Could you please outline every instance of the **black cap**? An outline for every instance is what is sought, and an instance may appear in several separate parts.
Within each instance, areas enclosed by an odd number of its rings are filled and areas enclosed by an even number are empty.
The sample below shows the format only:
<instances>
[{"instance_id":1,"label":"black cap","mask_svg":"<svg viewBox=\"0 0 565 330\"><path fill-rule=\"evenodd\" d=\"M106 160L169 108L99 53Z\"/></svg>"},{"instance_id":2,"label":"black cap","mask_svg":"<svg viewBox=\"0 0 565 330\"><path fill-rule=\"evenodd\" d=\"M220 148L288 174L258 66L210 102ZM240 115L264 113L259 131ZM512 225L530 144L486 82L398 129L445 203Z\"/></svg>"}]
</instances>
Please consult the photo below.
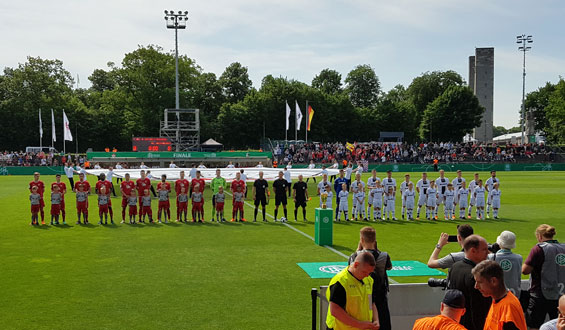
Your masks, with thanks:
<instances>
[{"instance_id":1,"label":"black cap","mask_svg":"<svg viewBox=\"0 0 565 330\"><path fill-rule=\"evenodd\" d=\"M465 308L465 298L463 294L460 290L455 289L451 289L446 291L443 301L444 304L450 307L460 309Z\"/></svg>"}]
</instances>

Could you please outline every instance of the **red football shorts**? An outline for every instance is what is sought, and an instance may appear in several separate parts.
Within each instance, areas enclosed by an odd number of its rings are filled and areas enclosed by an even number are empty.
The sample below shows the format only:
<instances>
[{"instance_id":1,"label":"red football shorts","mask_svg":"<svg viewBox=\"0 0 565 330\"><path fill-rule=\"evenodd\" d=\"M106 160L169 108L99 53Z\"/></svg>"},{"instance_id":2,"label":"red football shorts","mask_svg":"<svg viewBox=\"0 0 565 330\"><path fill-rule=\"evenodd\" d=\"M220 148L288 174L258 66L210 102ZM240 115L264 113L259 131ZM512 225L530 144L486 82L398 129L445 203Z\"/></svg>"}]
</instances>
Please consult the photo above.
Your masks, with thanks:
<instances>
[{"instance_id":1,"label":"red football shorts","mask_svg":"<svg viewBox=\"0 0 565 330\"><path fill-rule=\"evenodd\" d=\"M58 215L60 214L60 210L61 210L60 204L52 204L51 207L51 213L49 214L54 215Z\"/></svg>"},{"instance_id":2,"label":"red football shorts","mask_svg":"<svg viewBox=\"0 0 565 330\"><path fill-rule=\"evenodd\" d=\"M99 214L103 214L108 213L109 207L109 205L107 204L103 204L105 205L101 205L97 206L99 207Z\"/></svg>"},{"instance_id":3,"label":"red football shorts","mask_svg":"<svg viewBox=\"0 0 565 330\"><path fill-rule=\"evenodd\" d=\"M220 212L223 211L224 207L224 202L216 202L216 211Z\"/></svg>"},{"instance_id":4,"label":"red football shorts","mask_svg":"<svg viewBox=\"0 0 565 330\"><path fill-rule=\"evenodd\" d=\"M85 202L76 202L77 212L82 213L86 213L89 211L87 210L88 206L87 201L83 201Z\"/></svg>"},{"instance_id":5,"label":"red football shorts","mask_svg":"<svg viewBox=\"0 0 565 330\"><path fill-rule=\"evenodd\" d=\"M165 209L169 209L170 207L170 203L167 199L167 201L159 201L159 202L158 206L159 210Z\"/></svg>"},{"instance_id":6,"label":"red football shorts","mask_svg":"<svg viewBox=\"0 0 565 330\"><path fill-rule=\"evenodd\" d=\"M137 205L130 205L129 208L129 214L130 216L137 215Z\"/></svg>"},{"instance_id":7,"label":"red football shorts","mask_svg":"<svg viewBox=\"0 0 565 330\"><path fill-rule=\"evenodd\" d=\"M40 206L39 204L37 205L31 205L31 213L34 214L38 213L40 210Z\"/></svg>"}]
</instances>

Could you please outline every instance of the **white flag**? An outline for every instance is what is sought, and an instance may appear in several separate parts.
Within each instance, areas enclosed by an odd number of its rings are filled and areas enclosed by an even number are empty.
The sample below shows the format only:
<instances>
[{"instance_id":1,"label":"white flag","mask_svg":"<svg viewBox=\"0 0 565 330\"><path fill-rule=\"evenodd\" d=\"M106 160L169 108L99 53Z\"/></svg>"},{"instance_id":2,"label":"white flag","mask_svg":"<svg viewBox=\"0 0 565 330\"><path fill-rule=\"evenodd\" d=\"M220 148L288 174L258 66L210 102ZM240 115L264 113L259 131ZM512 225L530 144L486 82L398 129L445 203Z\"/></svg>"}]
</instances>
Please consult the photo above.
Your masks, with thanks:
<instances>
[{"instance_id":1,"label":"white flag","mask_svg":"<svg viewBox=\"0 0 565 330\"><path fill-rule=\"evenodd\" d=\"M55 122L54 117L53 108L51 112L52 114L52 141L54 141L55 143L56 139Z\"/></svg>"},{"instance_id":2,"label":"white flag","mask_svg":"<svg viewBox=\"0 0 565 330\"><path fill-rule=\"evenodd\" d=\"M289 128L289 120L291 112L291 108L289 107L288 102L285 101L286 105L286 129L288 132Z\"/></svg>"},{"instance_id":3,"label":"white flag","mask_svg":"<svg viewBox=\"0 0 565 330\"><path fill-rule=\"evenodd\" d=\"M39 128L40 138L44 137L43 136L42 122L41 113L41 109L39 109Z\"/></svg>"},{"instance_id":4,"label":"white flag","mask_svg":"<svg viewBox=\"0 0 565 330\"><path fill-rule=\"evenodd\" d=\"M299 131L301 126L301 122L303 117L301 110L297 102L298 101L295 101L296 109L296 123L297 131Z\"/></svg>"},{"instance_id":5,"label":"white flag","mask_svg":"<svg viewBox=\"0 0 565 330\"><path fill-rule=\"evenodd\" d=\"M73 141L73 137L72 136L69 124L69 121L64 111L63 112L63 116L64 134L64 141Z\"/></svg>"}]
</instances>

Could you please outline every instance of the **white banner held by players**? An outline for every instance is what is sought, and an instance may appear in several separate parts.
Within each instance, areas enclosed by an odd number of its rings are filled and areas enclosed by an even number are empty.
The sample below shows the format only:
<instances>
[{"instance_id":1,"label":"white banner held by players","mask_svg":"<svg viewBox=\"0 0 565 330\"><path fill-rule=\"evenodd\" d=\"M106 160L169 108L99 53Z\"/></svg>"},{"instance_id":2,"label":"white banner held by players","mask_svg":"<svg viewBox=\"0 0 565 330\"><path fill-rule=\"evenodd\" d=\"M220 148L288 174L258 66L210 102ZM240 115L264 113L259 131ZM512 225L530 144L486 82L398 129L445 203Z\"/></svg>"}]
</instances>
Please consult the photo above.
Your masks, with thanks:
<instances>
[{"instance_id":1,"label":"white banner held by players","mask_svg":"<svg viewBox=\"0 0 565 330\"><path fill-rule=\"evenodd\" d=\"M72 136L69 124L69 121L63 109L63 117L64 135L64 141L73 141L73 136Z\"/></svg>"},{"instance_id":2,"label":"white banner held by players","mask_svg":"<svg viewBox=\"0 0 565 330\"><path fill-rule=\"evenodd\" d=\"M303 117L301 110L297 102L298 101L295 101L296 109L296 126L297 131L299 131L301 126L301 122Z\"/></svg>"},{"instance_id":3,"label":"white banner held by players","mask_svg":"<svg viewBox=\"0 0 565 330\"><path fill-rule=\"evenodd\" d=\"M52 119L52 141L55 142L56 142L56 138L55 123L53 109L51 109Z\"/></svg>"}]
</instances>

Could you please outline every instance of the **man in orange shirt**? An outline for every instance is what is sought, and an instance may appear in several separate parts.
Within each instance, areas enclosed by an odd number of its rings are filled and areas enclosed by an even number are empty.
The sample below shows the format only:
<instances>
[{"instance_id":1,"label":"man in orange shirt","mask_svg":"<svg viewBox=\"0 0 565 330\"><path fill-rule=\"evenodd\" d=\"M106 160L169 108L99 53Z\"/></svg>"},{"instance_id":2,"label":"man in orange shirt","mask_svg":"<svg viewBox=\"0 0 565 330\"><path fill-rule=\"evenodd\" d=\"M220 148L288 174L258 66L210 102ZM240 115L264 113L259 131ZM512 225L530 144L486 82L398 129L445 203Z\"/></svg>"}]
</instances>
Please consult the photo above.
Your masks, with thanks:
<instances>
[{"instance_id":1,"label":"man in orange shirt","mask_svg":"<svg viewBox=\"0 0 565 330\"><path fill-rule=\"evenodd\" d=\"M498 262L490 260L485 260L476 265L472 271L475 281L475 288L480 291L483 296L492 298L492 303L485 322L484 330L527 330L525 318L520 302L505 286L504 281L504 273Z\"/></svg>"},{"instance_id":2,"label":"man in orange shirt","mask_svg":"<svg viewBox=\"0 0 565 330\"><path fill-rule=\"evenodd\" d=\"M413 327L413 330L466 330L466 328L459 323L461 317L465 312L465 298L462 292L456 289L451 289L446 291L444 298L441 304L441 314L433 317L427 317L416 320Z\"/></svg>"}]
</instances>

